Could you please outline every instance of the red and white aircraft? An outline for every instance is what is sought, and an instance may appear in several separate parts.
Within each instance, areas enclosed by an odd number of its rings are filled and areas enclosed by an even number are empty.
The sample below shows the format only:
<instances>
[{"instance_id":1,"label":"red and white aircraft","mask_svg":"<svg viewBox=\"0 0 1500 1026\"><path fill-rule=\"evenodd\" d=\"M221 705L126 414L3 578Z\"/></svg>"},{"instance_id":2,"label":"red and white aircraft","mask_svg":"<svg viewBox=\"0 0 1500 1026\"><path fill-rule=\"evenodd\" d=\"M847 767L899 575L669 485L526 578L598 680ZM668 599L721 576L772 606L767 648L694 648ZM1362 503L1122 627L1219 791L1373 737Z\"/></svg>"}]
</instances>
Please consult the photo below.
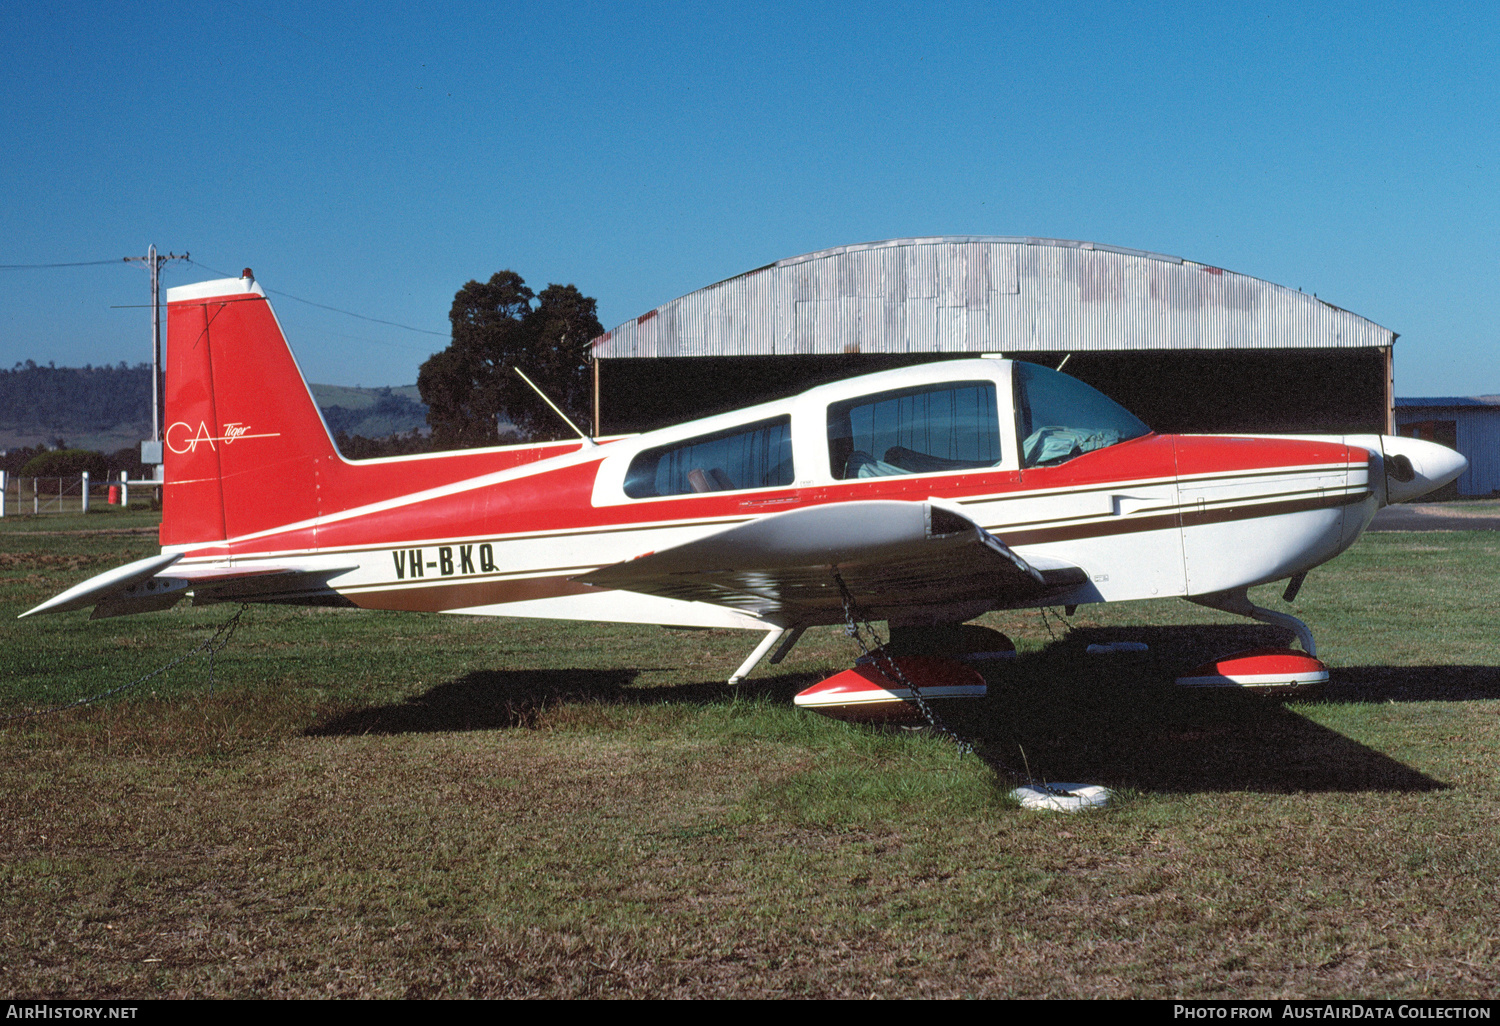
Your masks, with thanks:
<instances>
[{"instance_id":1,"label":"red and white aircraft","mask_svg":"<svg viewBox=\"0 0 1500 1026\"><path fill-rule=\"evenodd\" d=\"M756 629L766 637L731 680L739 680L780 641L776 662L807 626L844 623L850 599L865 618L903 625L959 623L996 608L1069 605L1173 596L1292 627L1313 657L1312 636L1298 620L1251 604L1247 587L1302 575L1349 547L1385 503L1409 500L1457 477L1467 462L1450 449L1415 439L1373 435L1315 438L1160 435L1092 388L1054 370L999 358L960 359L853 378L765 404L631 437L546 443L351 462L338 454L263 290L247 275L170 289L162 553L92 578L22 615L94 607L95 618L166 608L191 592L196 603L244 601Z\"/></svg>"}]
</instances>

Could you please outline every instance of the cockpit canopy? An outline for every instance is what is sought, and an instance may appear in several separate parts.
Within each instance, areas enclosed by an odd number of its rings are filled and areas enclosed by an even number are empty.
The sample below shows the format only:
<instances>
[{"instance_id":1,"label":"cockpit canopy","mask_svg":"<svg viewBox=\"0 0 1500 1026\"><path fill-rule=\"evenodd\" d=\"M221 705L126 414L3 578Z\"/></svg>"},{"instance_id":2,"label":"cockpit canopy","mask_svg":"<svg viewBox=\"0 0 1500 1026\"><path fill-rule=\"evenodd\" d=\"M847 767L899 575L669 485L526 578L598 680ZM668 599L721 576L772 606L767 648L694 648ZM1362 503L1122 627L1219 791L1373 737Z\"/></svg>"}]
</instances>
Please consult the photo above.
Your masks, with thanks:
<instances>
[{"instance_id":1,"label":"cockpit canopy","mask_svg":"<svg viewBox=\"0 0 1500 1026\"><path fill-rule=\"evenodd\" d=\"M819 482L1005 468L1050 467L1151 432L1143 422L1097 390L1063 373L1029 363L976 359L877 374L821 387L800 396L700 422L646 435L626 465L606 475L627 500L788 487Z\"/></svg>"}]
</instances>

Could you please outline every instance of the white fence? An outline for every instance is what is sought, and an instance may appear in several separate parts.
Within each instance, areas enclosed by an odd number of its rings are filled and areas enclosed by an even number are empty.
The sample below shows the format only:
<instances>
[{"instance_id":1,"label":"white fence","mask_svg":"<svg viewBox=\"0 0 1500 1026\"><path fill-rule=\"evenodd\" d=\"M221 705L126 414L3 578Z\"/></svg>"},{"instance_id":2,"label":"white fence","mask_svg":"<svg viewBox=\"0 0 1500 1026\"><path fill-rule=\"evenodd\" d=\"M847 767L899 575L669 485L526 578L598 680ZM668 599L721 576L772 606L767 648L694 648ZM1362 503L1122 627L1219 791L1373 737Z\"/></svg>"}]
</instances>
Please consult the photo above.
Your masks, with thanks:
<instances>
[{"instance_id":1,"label":"white fence","mask_svg":"<svg viewBox=\"0 0 1500 1026\"><path fill-rule=\"evenodd\" d=\"M75 477L39 477L12 475L0 469L0 516L88 512L92 502L113 500L123 505L128 503L128 488L123 472L119 480L92 481L87 471Z\"/></svg>"}]
</instances>

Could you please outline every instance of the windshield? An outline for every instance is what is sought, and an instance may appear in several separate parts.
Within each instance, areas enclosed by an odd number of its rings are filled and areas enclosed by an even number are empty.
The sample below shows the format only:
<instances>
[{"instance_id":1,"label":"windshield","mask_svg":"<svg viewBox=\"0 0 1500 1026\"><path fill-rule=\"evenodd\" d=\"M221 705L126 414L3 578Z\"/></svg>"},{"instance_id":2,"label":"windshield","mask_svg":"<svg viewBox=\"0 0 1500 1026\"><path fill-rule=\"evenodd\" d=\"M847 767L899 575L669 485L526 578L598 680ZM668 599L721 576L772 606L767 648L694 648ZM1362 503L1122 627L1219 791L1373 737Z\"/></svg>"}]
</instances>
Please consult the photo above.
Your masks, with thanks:
<instances>
[{"instance_id":1,"label":"windshield","mask_svg":"<svg viewBox=\"0 0 1500 1026\"><path fill-rule=\"evenodd\" d=\"M1065 374L1032 364L1017 362L1013 366L1022 467L1057 465L1089 452L1151 433L1149 427L1120 405L1090 386Z\"/></svg>"}]
</instances>

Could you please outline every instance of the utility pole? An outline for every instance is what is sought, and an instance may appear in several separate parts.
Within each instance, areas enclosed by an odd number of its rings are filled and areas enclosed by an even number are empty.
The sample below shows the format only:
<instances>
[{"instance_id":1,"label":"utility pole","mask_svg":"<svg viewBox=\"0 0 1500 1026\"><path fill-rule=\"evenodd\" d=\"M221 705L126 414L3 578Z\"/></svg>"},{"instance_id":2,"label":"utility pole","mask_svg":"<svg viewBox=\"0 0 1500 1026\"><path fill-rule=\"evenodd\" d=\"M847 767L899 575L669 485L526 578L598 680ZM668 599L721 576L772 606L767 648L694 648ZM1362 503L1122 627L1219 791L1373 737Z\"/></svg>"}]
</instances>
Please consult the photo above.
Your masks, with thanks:
<instances>
[{"instance_id":1,"label":"utility pole","mask_svg":"<svg viewBox=\"0 0 1500 1026\"><path fill-rule=\"evenodd\" d=\"M162 450L162 383L159 273L161 265L170 260L189 260L189 253L159 255L153 243L144 257L125 257L126 262L144 263L148 266L151 274L152 342L152 433L150 441L142 443L142 462L157 466L156 479L161 480L160 466L164 461Z\"/></svg>"}]
</instances>

